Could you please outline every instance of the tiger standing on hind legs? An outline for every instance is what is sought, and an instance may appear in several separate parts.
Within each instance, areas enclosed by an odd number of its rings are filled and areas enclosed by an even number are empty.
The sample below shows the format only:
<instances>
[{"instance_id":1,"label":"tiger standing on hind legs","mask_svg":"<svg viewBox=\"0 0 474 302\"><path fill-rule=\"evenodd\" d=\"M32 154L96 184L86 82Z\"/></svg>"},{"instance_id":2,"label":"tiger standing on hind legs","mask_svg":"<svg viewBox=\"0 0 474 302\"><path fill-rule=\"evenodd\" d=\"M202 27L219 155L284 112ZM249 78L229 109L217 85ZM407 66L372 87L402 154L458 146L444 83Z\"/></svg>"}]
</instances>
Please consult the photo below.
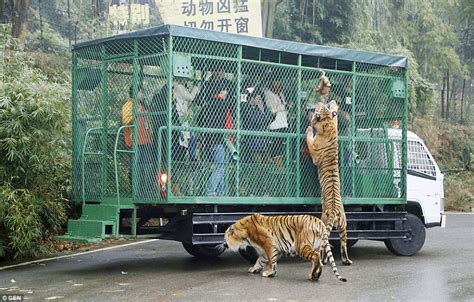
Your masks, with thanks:
<instances>
[{"instance_id":1,"label":"tiger standing on hind legs","mask_svg":"<svg viewBox=\"0 0 474 302\"><path fill-rule=\"evenodd\" d=\"M343 264L348 265L352 264L347 251L347 224L346 217L340 194L340 178L338 164L338 142L337 115L338 107L337 102L333 100L327 104L320 103L316 105L314 114L311 120L311 124L306 131L306 140L309 152L314 163L318 168L319 181L322 192L322 214L321 219L327 227L328 237L334 226L339 230L341 255ZM317 91L324 97L329 92L331 85L323 71ZM325 263L326 256L322 255L322 259ZM316 131L316 136L313 135L313 127Z\"/></svg>"},{"instance_id":2,"label":"tiger standing on hind legs","mask_svg":"<svg viewBox=\"0 0 474 302\"><path fill-rule=\"evenodd\" d=\"M260 273L266 264L269 268L261 273L263 277L275 277L277 269L277 259L282 255L289 256L293 256L297 255L312 262L312 266L311 271L308 277L310 281L318 281L322 271L321 250L325 249L335 275L340 281L346 282L347 280L339 275L330 247L328 234L326 227L320 219L316 217L308 215L296 215L266 216L259 214L253 214L242 218L230 226L225 233L225 241L220 248L229 248L235 251L250 245L255 248L259 255L259 257L256 262L248 271L251 273Z\"/></svg>"}]
</instances>

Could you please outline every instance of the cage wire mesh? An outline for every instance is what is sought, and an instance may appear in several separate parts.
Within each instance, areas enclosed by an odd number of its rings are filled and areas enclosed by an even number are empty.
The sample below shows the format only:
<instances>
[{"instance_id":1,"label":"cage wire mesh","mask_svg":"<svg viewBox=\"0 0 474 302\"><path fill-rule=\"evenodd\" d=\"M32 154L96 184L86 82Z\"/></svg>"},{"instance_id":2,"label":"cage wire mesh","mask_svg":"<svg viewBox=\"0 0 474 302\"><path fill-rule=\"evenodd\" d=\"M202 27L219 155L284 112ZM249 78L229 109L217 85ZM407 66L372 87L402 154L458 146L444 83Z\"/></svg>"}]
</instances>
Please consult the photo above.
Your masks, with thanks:
<instances>
[{"instance_id":1,"label":"cage wire mesh","mask_svg":"<svg viewBox=\"0 0 474 302\"><path fill-rule=\"evenodd\" d=\"M76 200L98 201L110 197L128 198L137 202L159 202L174 197L191 200L202 196L314 198L320 196L318 176L307 149L304 135L315 105L322 100L316 91L322 68L333 84L327 100L336 100L339 105L339 165L342 195L346 198L400 198L400 186L405 180L401 172L403 143L402 136L391 137L389 133L394 121L404 121L406 98L399 84L405 81L405 69L322 58L186 37L155 36L151 37L111 41L76 49L73 53L73 195Z\"/></svg>"}]
</instances>

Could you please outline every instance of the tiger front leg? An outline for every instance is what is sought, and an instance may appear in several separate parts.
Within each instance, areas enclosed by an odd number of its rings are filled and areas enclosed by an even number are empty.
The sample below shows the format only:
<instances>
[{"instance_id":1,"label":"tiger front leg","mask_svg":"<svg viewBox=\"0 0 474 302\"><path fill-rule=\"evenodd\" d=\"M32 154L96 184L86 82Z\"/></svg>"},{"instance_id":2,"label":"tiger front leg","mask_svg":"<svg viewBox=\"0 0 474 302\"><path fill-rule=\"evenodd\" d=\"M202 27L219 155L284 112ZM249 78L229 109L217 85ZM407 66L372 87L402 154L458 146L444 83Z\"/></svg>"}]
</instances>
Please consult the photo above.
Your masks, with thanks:
<instances>
[{"instance_id":1,"label":"tiger front leg","mask_svg":"<svg viewBox=\"0 0 474 302\"><path fill-rule=\"evenodd\" d=\"M265 256L260 255L257 260L254 266L250 267L248 271L250 273L258 273L262 271L264 266L264 265L268 263L268 260L263 257Z\"/></svg>"},{"instance_id":2,"label":"tiger front leg","mask_svg":"<svg viewBox=\"0 0 474 302\"><path fill-rule=\"evenodd\" d=\"M306 130L306 142L308 147L313 145L314 141L313 128L310 126L308 126Z\"/></svg>"},{"instance_id":3,"label":"tiger front leg","mask_svg":"<svg viewBox=\"0 0 474 302\"><path fill-rule=\"evenodd\" d=\"M264 277L273 277L276 275L277 267L278 252L277 251L273 246L270 246L264 249L267 257L268 260L269 258L268 265L268 269L262 273L263 278Z\"/></svg>"}]
</instances>

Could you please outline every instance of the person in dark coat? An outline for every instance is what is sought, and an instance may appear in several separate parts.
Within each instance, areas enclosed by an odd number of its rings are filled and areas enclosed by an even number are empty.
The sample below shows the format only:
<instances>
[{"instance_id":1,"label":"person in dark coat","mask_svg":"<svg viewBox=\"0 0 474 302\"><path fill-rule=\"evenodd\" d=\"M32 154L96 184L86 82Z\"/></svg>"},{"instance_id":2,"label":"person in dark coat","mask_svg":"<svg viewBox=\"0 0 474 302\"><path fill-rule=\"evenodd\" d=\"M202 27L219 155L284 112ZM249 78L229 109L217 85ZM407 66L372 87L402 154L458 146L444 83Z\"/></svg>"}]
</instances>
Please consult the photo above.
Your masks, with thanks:
<instances>
[{"instance_id":1,"label":"person in dark coat","mask_svg":"<svg viewBox=\"0 0 474 302\"><path fill-rule=\"evenodd\" d=\"M235 96L233 96L233 91L231 82L227 80L218 78L214 78L208 82L201 93L197 98L202 103L202 107L198 122L199 126L203 128L220 129L227 129L231 128ZM225 139L233 140L233 136L227 137L221 133L209 132L202 133L201 138L203 152L213 164L212 172L208 182L207 193L208 196L222 196L224 193L224 181L226 154L225 145Z\"/></svg>"},{"instance_id":2,"label":"person in dark coat","mask_svg":"<svg viewBox=\"0 0 474 302\"><path fill-rule=\"evenodd\" d=\"M247 102L241 102L241 125L244 130L261 131L266 131L266 130L273 119L273 114L265 108L265 105L260 95L257 92L253 91L247 95ZM266 157L268 150L269 138L262 136L246 136L243 140L242 147L246 155L243 159L244 161L253 162L257 162Z\"/></svg>"}]
</instances>

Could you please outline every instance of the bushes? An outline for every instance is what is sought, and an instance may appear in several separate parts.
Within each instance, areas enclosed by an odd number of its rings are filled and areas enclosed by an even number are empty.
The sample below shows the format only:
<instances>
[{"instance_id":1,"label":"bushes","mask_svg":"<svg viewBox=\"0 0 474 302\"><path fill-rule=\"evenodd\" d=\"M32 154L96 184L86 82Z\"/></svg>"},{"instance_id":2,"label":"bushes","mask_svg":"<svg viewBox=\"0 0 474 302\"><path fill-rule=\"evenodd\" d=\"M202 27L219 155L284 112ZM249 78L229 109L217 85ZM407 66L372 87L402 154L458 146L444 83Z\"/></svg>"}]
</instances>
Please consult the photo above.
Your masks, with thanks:
<instances>
[{"instance_id":1,"label":"bushes","mask_svg":"<svg viewBox=\"0 0 474 302\"><path fill-rule=\"evenodd\" d=\"M414 122L410 128L422 138L438 164L445 176L444 184L445 192L445 209L452 211L470 211L474 206L474 172L470 171L462 171L466 165L463 153L474 145L474 133L471 128L466 126L454 125L448 122L434 119L427 119L418 117Z\"/></svg>"},{"instance_id":2,"label":"bushes","mask_svg":"<svg viewBox=\"0 0 474 302\"><path fill-rule=\"evenodd\" d=\"M53 233L57 232L66 220L67 193L69 189L70 157L70 112L69 108L70 90L69 84L53 82L43 74L41 70L35 69L32 61L23 53L5 50L3 66L4 72L0 87L0 164L0 253L12 258L35 257L48 251L43 242Z\"/></svg>"},{"instance_id":3,"label":"bushes","mask_svg":"<svg viewBox=\"0 0 474 302\"><path fill-rule=\"evenodd\" d=\"M463 171L465 172L451 173L445 173L445 210L450 211L457 211L470 212L474 207L474 171Z\"/></svg>"}]
</instances>

